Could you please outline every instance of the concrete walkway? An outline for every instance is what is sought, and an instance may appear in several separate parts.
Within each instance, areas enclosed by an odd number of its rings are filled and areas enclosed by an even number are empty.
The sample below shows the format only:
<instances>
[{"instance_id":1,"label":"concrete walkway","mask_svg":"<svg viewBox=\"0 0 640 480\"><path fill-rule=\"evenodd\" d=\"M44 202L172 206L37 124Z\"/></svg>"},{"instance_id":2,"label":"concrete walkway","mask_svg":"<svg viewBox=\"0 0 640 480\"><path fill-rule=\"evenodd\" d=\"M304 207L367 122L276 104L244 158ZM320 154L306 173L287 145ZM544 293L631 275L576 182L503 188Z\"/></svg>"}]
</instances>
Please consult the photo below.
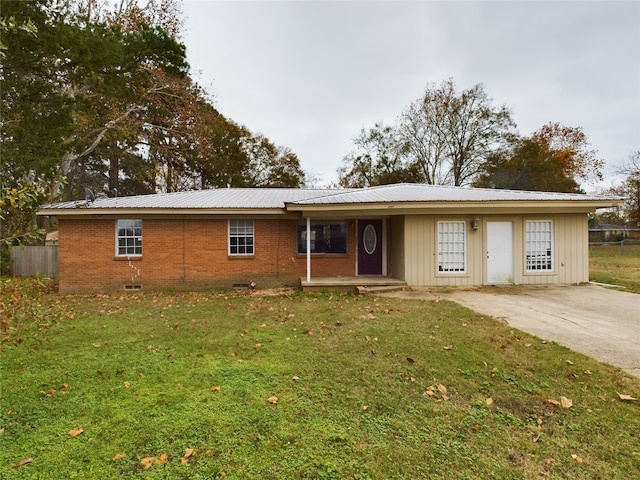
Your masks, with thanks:
<instances>
[{"instance_id":1,"label":"concrete walkway","mask_svg":"<svg viewBox=\"0 0 640 480\"><path fill-rule=\"evenodd\" d=\"M640 378L640 295L608 289L590 284L577 286L546 286L484 287L476 289L415 289L410 291L389 293L384 295L399 297L432 299L438 297L456 302L479 313L503 319L510 325L546 340L554 341L599 360L615 365Z\"/></svg>"}]
</instances>

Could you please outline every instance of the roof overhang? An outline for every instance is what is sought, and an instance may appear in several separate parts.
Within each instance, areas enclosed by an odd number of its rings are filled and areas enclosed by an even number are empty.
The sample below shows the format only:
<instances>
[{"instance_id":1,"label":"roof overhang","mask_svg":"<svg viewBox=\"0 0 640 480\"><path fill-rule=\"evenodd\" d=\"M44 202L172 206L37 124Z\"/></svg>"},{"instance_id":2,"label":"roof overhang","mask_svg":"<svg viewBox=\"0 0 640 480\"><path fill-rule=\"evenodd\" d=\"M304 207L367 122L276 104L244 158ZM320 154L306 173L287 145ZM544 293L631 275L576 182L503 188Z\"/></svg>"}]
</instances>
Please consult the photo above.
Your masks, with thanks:
<instances>
[{"instance_id":1,"label":"roof overhang","mask_svg":"<svg viewBox=\"0 0 640 480\"><path fill-rule=\"evenodd\" d=\"M340 216L404 215L427 214L512 214L516 213L525 214L591 213L598 209L616 207L622 205L622 200L606 199L608 200L586 200L582 201L568 200L537 201L533 200L525 201L481 201L401 202L385 202L361 204L286 204L287 211L298 212L304 217L316 217L330 214Z\"/></svg>"}]
</instances>

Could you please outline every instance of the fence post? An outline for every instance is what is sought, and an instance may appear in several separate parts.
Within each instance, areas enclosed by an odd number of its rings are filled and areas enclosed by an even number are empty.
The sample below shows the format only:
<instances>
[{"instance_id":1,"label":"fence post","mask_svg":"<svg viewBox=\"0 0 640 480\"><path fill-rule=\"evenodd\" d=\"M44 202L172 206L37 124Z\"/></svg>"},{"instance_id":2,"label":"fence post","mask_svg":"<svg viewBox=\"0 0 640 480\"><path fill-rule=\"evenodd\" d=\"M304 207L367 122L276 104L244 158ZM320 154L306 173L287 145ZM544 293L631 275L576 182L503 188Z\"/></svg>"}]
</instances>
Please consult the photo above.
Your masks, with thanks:
<instances>
[{"instance_id":1,"label":"fence post","mask_svg":"<svg viewBox=\"0 0 640 480\"><path fill-rule=\"evenodd\" d=\"M624 237L623 237L620 242L620 255L623 256L624 256Z\"/></svg>"}]
</instances>

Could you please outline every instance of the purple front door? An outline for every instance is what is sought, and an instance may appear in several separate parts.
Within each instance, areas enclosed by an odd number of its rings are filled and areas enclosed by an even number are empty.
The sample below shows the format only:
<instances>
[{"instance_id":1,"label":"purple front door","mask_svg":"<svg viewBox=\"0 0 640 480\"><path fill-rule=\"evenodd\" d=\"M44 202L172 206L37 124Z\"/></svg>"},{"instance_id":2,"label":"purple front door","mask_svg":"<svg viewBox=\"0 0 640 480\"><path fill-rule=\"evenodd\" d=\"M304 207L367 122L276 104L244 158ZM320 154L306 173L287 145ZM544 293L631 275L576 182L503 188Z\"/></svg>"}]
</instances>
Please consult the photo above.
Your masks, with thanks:
<instances>
[{"instance_id":1,"label":"purple front door","mask_svg":"<svg viewBox=\"0 0 640 480\"><path fill-rule=\"evenodd\" d=\"M382 235L382 220L378 219L368 219L364 220L360 219L358 223L358 275L382 275L383 254Z\"/></svg>"}]
</instances>

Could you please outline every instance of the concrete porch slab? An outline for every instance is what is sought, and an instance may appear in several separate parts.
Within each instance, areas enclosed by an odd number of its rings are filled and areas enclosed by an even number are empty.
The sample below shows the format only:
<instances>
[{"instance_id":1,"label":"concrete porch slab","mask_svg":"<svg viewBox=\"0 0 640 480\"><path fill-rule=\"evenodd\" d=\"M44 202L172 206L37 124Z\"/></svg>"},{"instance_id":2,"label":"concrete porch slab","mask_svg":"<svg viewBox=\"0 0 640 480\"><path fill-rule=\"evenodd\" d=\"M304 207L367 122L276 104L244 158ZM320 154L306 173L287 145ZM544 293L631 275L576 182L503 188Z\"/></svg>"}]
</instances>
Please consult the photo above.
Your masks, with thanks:
<instances>
[{"instance_id":1,"label":"concrete porch slab","mask_svg":"<svg viewBox=\"0 0 640 480\"><path fill-rule=\"evenodd\" d=\"M399 289L406 286L406 282L401 280L390 277L376 276L355 276L353 277L320 277L312 278L311 281L307 281L306 277L301 278L301 285L304 291L354 291L359 287L366 287L364 289L384 287L396 287Z\"/></svg>"}]
</instances>

